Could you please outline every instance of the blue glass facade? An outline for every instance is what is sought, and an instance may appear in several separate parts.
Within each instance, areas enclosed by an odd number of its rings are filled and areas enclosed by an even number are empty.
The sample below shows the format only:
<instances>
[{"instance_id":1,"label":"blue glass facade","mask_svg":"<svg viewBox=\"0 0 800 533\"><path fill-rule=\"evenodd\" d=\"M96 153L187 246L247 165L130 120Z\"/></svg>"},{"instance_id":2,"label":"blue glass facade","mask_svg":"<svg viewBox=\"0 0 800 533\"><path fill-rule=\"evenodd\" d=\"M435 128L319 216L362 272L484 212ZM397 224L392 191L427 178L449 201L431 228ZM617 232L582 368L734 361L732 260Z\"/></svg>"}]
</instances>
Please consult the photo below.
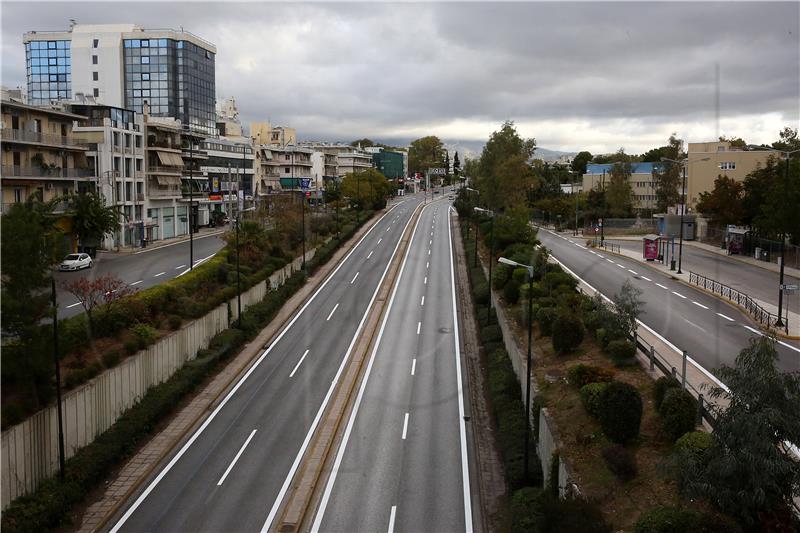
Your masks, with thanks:
<instances>
[{"instance_id":1,"label":"blue glass facade","mask_svg":"<svg viewBox=\"0 0 800 533\"><path fill-rule=\"evenodd\" d=\"M215 133L216 125L215 102L215 54L188 41L168 39L125 39L124 44L125 107L142 113L144 101L148 103L151 115L177 117L185 124L190 124L193 130L208 134Z\"/></svg>"},{"instance_id":2,"label":"blue glass facade","mask_svg":"<svg viewBox=\"0 0 800 533\"><path fill-rule=\"evenodd\" d=\"M68 100L72 98L71 85L71 55L70 40L58 40L56 41L33 41L25 44L29 102L33 105L41 105L46 104L53 100Z\"/></svg>"}]
</instances>

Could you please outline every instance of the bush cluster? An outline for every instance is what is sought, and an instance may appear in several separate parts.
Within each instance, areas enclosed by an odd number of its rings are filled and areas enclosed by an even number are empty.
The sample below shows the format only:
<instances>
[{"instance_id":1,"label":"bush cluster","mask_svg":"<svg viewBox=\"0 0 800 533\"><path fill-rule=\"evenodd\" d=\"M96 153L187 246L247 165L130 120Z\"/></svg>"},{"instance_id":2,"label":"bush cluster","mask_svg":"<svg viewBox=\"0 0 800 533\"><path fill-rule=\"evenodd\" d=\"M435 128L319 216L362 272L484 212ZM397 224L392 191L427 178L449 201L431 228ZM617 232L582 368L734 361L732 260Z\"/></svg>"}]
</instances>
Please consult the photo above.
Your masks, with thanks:
<instances>
[{"instance_id":1,"label":"bush cluster","mask_svg":"<svg viewBox=\"0 0 800 533\"><path fill-rule=\"evenodd\" d=\"M641 397L637 389L628 383L613 381L600 394L599 421L606 436L615 443L625 444L638 437L640 426L643 406Z\"/></svg>"},{"instance_id":2,"label":"bush cluster","mask_svg":"<svg viewBox=\"0 0 800 533\"><path fill-rule=\"evenodd\" d=\"M581 499L573 498L561 499L542 489L528 487L517 490L513 493L511 501L511 532L540 533L610 533L612 529L603 516L599 508L594 504Z\"/></svg>"},{"instance_id":3,"label":"bush cluster","mask_svg":"<svg viewBox=\"0 0 800 533\"><path fill-rule=\"evenodd\" d=\"M568 368L567 372L568 378L570 383L579 388L591 383L604 382L609 382L613 380L614 376L614 372L605 368L579 363Z\"/></svg>"},{"instance_id":4,"label":"bush cluster","mask_svg":"<svg viewBox=\"0 0 800 533\"><path fill-rule=\"evenodd\" d=\"M689 392L681 388L670 388L666 393L659 409L663 431L674 441L695 428L697 419L698 406L697 402Z\"/></svg>"},{"instance_id":5,"label":"bush cluster","mask_svg":"<svg viewBox=\"0 0 800 533\"><path fill-rule=\"evenodd\" d=\"M582 321L579 316L573 313L565 312L561 312L554 320L551 327L553 348L557 353L562 354L575 351L584 339L585 329Z\"/></svg>"},{"instance_id":6,"label":"bush cluster","mask_svg":"<svg viewBox=\"0 0 800 533\"><path fill-rule=\"evenodd\" d=\"M653 390L654 400L654 405L656 410L660 410L661 405L667 391L672 388L680 388L680 383L672 377L662 376L655 381Z\"/></svg>"},{"instance_id":7,"label":"bush cluster","mask_svg":"<svg viewBox=\"0 0 800 533\"><path fill-rule=\"evenodd\" d=\"M642 513L637 521L634 529L635 533L683 533L687 532L698 533L738 533L742 531L741 527L728 517L709 514L679 507L667 506L657 506Z\"/></svg>"},{"instance_id":8,"label":"bush cluster","mask_svg":"<svg viewBox=\"0 0 800 533\"><path fill-rule=\"evenodd\" d=\"M609 384L606 382L597 382L584 385L579 391L581 400L584 407L588 414L594 418L599 418L602 405L601 400L602 395Z\"/></svg>"},{"instance_id":9,"label":"bush cluster","mask_svg":"<svg viewBox=\"0 0 800 533\"><path fill-rule=\"evenodd\" d=\"M611 340L606 347L606 351L611 357L613 362L618 366L626 366L634 363L635 359L636 348L634 344L627 340Z\"/></svg>"}]
</instances>

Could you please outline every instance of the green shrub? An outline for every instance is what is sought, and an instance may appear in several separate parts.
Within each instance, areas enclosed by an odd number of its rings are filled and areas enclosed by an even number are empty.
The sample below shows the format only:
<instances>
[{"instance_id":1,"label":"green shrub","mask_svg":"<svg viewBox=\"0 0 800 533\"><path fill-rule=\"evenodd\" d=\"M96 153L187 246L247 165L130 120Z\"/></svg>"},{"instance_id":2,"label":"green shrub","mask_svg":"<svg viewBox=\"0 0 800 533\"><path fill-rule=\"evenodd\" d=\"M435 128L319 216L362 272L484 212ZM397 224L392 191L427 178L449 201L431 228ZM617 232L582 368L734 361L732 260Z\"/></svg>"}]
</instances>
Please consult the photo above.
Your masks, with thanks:
<instances>
[{"instance_id":1,"label":"green shrub","mask_svg":"<svg viewBox=\"0 0 800 533\"><path fill-rule=\"evenodd\" d=\"M625 340L614 340L609 342L606 348L606 352L608 353L615 364L621 366L632 364L636 353L636 347L632 342Z\"/></svg>"},{"instance_id":2,"label":"green shrub","mask_svg":"<svg viewBox=\"0 0 800 533\"><path fill-rule=\"evenodd\" d=\"M714 442L714 438L711 434L704 431L689 431L677 439L674 446L674 450L679 453L702 454L712 446Z\"/></svg>"},{"instance_id":3,"label":"green shrub","mask_svg":"<svg viewBox=\"0 0 800 533\"><path fill-rule=\"evenodd\" d=\"M601 397L609 383L607 382L596 382L592 383L589 383L581 387L580 392L581 401L588 414L594 418L599 418L601 406Z\"/></svg>"},{"instance_id":4,"label":"green shrub","mask_svg":"<svg viewBox=\"0 0 800 533\"><path fill-rule=\"evenodd\" d=\"M579 363L568 368L567 372L569 381L573 385L579 388L591 383L604 382L608 382L613 381L614 375L614 371L600 367Z\"/></svg>"},{"instance_id":5,"label":"green shrub","mask_svg":"<svg viewBox=\"0 0 800 533\"><path fill-rule=\"evenodd\" d=\"M607 329L603 328L598 328L595 332L595 337L597 342L601 349L605 349L608 341Z\"/></svg>"},{"instance_id":6,"label":"green shrub","mask_svg":"<svg viewBox=\"0 0 800 533\"><path fill-rule=\"evenodd\" d=\"M512 272L512 280L515 281L519 284L525 283L529 280L527 279L528 275L528 270L525 268L514 268Z\"/></svg>"},{"instance_id":7,"label":"green shrub","mask_svg":"<svg viewBox=\"0 0 800 533\"><path fill-rule=\"evenodd\" d=\"M127 355L132 355L136 353L139 349L139 344L138 340L134 339L129 339L123 342L124 350Z\"/></svg>"},{"instance_id":8,"label":"green shrub","mask_svg":"<svg viewBox=\"0 0 800 533\"><path fill-rule=\"evenodd\" d=\"M636 438L639 434L642 412L642 399L637 389L628 383L613 381L601 393L599 399L600 406L598 419L606 436L615 443L625 444Z\"/></svg>"},{"instance_id":9,"label":"green shrub","mask_svg":"<svg viewBox=\"0 0 800 533\"><path fill-rule=\"evenodd\" d=\"M511 532L529 532L534 531L538 522L534 511L537 499L540 497L541 489L530 487L523 487L513 492L511 499L510 513L511 515Z\"/></svg>"},{"instance_id":10,"label":"green shrub","mask_svg":"<svg viewBox=\"0 0 800 533\"><path fill-rule=\"evenodd\" d=\"M143 323L137 323L130 327L130 330L137 342L140 350L155 342L157 335L157 331L152 327Z\"/></svg>"},{"instance_id":11,"label":"green shrub","mask_svg":"<svg viewBox=\"0 0 800 533\"><path fill-rule=\"evenodd\" d=\"M99 375L102 371L102 367L99 361L93 361L84 369L87 375L87 379L91 379Z\"/></svg>"},{"instance_id":12,"label":"green shrub","mask_svg":"<svg viewBox=\"0 0 800 533\"><path fill-rule=\"evenodd\" d=\"M635 525L634 533L737 533L742 531L741 527L730 517L708 513L703 513L681 507L659 506L647 510L641 514Z\"/></svg>"},{"instance_id":13,"label":"green shrub","mask_svg":"<svg viewBox=\"0 0 800 533\"><path fill-rule=\"evenodd\" d=\"M550 336L552 332L552 325L556 317L557 313L556 309L552 307L543 307L538 310L535 316L539 324L541 336Z\"/></svg>"},{"instance_id":14,"label":"green shrub","mask_svg":"<svg viewBox=\"0 0 800 533\"><path fill-rule=\"evenodd\" d=\"M490 325L482 328L480 332L480 337L483 343L495 342L499 342L503 340L502 331L499 325Z\"/></svg>"},{"instance_id":15,"label":"green shrub","mask_svg":"<svg viewBox=\"0 0 800 533\"><path fill-rule=\"evenodd\" d=\"M697 402L689 392L680 388L670 388L666 393L659 409L661 420L662 428L667 435L674 441L686 433L695 430L698 408Z\"/></svg>"},{"instance_id":16,"label":"green shrub","mask_svg":"<svg viewBox=\"0 0 800 533\"><path fill-rule=\"evenodd\" d=\"M167 322L170 330L174 331L179 329L182 324L182 318L176 314L172 314L167 317Z\"/></svg>"},{"instance_id":17,"label":"green shrub","mask_svg":"<svg viewBox=\"0 0 800 533\"><path fill-rule=\"evenodd\" d=\"M102 355L102 359L103 365L107 368L111 368L117 365L121 359L120 353L116 350L112 350L107 352Z\"/></svg>"},{"instance_id":18,"label":"green shrub","mask_svg":"<svg viewBox=\"0 0 800 533\"><path fill-rule=\"evenodd\" d=\"M557 353L562 354L574 351L580 345L583 340L585 331L582 321L577 315L570 313L560 313L554 320L551 327L553 348Z\"/></svg>"},{"instance_id":19,"label":"green shrub","mask_svg":"<svg viewBox=\"0 0 800 533\"><path fill-rule=\"evenodd\" d=\"M570 498L560 499L553 496L544 491L536 506L532 510L538 524L533 530L534 533L610 533L613 529L605 520L601 511L597 505L578 498Z\"/></svg>"},{"instance_id":20,"label":"green shrub","mask_svg":"<svg viewBox=\"0 0 800 533\"><path fill-rule=\"evenodd\" d=\"M511 305L516 305L520 298L520 285L517 281L512 279L513 280L508 281L503 288L503 295L505 300Z\"/></svg>"},{"instance_id":21,"label":"green shrub","mask_svg":"<svg viewBox=\"0 0 800 533\"><path fill-rule=\"evenodd\" d=\"M671 388L680 388L680 384L674 377L662 376L655 381L653 390L654 398L654 405L657 411L660 410L661 403L662 403L666 393Z\"/></svg>"},{"instance_id":22,"label":"green shrub","mask_svg":"<svg viewBox=\"0 0 800 533\"><path fill-rule=\"evenodd\" d=\"M492 285L494 289L498 290L502 289L505 285L511 278L511 267L507 265L499 264L493 269L492 278Z\"/></svg>"},{"instance_id":23,"label":"green shrub","mask_svg":"<svg viewBox=\"0 0 800 533\"><path fill-rule=\"evenodd\" d=\"M482 281L475 284L473 290L474 300L476 305L486 305L489 300L489 288L487 282Z\"/></svg>"},{"instance_id":24,"label":"green shrub","mask_svg":"<svg viewBox=\"0 0 800 533\"><path fill-rule=\"evenodd\" d=\"M604 448L601 452L606 464L609 469L620 481L627 482L636 477L638 470L635 457L633 452L618 444Z\"/></svg>"},{"instance_id":25,"label":"green shrub","mask_svg":"<svg viewBox=\"0 0 800 533\"><path fill-rule=\"evenodd\" d=\"M209 343L209 350L217 357L224 358L232 354L244 341L245 335L241 329L231 328L222 331L214 336Z\"/></svg>"}]
</instances>

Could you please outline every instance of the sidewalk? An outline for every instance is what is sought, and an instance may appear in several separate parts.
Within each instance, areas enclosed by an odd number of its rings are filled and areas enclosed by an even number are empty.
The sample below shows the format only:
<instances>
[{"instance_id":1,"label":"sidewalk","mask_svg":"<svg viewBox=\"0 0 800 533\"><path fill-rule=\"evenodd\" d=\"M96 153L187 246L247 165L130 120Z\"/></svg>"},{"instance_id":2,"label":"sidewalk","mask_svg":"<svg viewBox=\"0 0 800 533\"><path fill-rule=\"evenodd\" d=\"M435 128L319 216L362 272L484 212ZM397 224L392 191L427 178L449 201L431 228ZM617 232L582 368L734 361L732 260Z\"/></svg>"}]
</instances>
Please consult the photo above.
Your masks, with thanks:
<instances>
[{"instance_id":1,"label":"sidewalk","mask_svg":"<svg viewBox=\"0 0 800 533\"><path fill-rule=\"evenodd\" d=\"M98 254L120 255L141 253L149 250L156 249L183 242L189 241L189 235L188 234L166 239L162 239L152 242L148 242L146 247L137 246L133 247L128 246L110 250L98 250ZM214 227L200 228L194 235L194 240L215 235L220 235L230 229L228 225L220 227Z\"/></svg>"},{"instance_id":2,"label":"sidewalk","mask_svg":"<svg viewBox=\"0 0 800 533\"><path fill-rule=\"evenodd\" d=\"M605 252L620 255L636 261L646 266L669 276L695 289L703 291L723 301L736 306L736 303L690 282L689 269L680 274L675 271L669 270L668 266L655 261L645 261L640 251L634 251L620 248L614 251L604 247ZM726 251L707 244L691 241L684 241L684 245L691 246L721 255L727 260L736 260L774 272L778 272L779 267L774 264L743 256L729 256ZM788 334L783 331L777 332L780 336L792 339L800 339L800 314L789 310L788 315L784 309L784 314L788 320ZM765 310L777 316L777 305L757 298L751 298ZM609 241L616 240L641 242L642 236L609 236L604 240ZM785 274L800 278L800 270L786 267ZM714 279L714 273L695 268L695 273L709 278ZM572 232L566 231L561 234L572 236ZM745 315L750 316L747 311L742 308ZM760 325L753 319L755 326ZM787 297L797 297L795 294Z\"/></svg>"},{"instance_id":3,"label":"sidewalk","mask_svg":"<svg viewBox=\"0 0 800 533\"><path fill-rule=\"evenodd\" d=\"M272 338L281 331L285 324L365 233L386 211L382 210L376 213L371 220L364 224L350 240L343 244L326 264L321 266L307 281L283 306L277 314L258 336L243 347L239 353L192 398L186 406L172 416L165 428L151 438L118 472L115 478L107 481L103 495L88 506L76 531L89 533L103 529L117 512L150 476L163 460L187 437L194 431L241 375L271 342Z\"/></svg>"}]
</instances>

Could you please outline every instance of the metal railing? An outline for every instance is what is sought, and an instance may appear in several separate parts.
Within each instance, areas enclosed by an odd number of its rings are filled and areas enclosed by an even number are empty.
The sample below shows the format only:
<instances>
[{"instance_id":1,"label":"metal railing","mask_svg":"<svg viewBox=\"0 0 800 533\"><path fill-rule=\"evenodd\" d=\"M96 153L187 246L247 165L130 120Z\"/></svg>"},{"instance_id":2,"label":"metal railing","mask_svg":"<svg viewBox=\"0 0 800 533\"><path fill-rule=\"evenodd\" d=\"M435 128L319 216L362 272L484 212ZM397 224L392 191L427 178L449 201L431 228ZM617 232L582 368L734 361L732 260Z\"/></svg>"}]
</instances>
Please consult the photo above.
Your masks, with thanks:
<instances>
[{"instance_id":1,"label":"metal railing","mask_svg":"<svg viewBox=\"0 0 800 533\"><path fill-rule=\"evenodd\" d=\"M68 147L66 146L85 149L77 140L69 136L64 136L31 131L7 128L0 129L2 141L7 142L25 142L47 144Z\"/></svg>"},{"instance_id":2,"label":"metal railing","mask_svg":"<svg viewBox=\"0 0 800 533\"><path fill-rule=\"evenodd\" d=\"M689 282L717 294L742 307L757 321L768 328L776 328L777 316L767 311L747 294L710 278L690 271ZM788 322L785 326L786 333L788 333Z\"/></svg>"},{"instance_id":3,"label":"metal railing","mask_svg":"<svg viewBox=\"0 0 800 533\"><path fill-rule=\"evenodd\" d=\"M594 245L596 247L611 251L613 253L621 254L621 246L618 244L611 243L604 239L601 243L599 238L593 239Z\"/></svg>"},{"instance_id":4,"label":"metal railing","mask_svg":"<svg viewBox=\"0 0 800 533\"><path fill-rule=\"evenodd\" d=\"M2 177L8 178L13 177L21 177L44 178L54 179L63 178L84 178L95 177L93 169L86 169L51 167L30 166L8 165L2 165Z\"/></svg>"}]
</instances>

